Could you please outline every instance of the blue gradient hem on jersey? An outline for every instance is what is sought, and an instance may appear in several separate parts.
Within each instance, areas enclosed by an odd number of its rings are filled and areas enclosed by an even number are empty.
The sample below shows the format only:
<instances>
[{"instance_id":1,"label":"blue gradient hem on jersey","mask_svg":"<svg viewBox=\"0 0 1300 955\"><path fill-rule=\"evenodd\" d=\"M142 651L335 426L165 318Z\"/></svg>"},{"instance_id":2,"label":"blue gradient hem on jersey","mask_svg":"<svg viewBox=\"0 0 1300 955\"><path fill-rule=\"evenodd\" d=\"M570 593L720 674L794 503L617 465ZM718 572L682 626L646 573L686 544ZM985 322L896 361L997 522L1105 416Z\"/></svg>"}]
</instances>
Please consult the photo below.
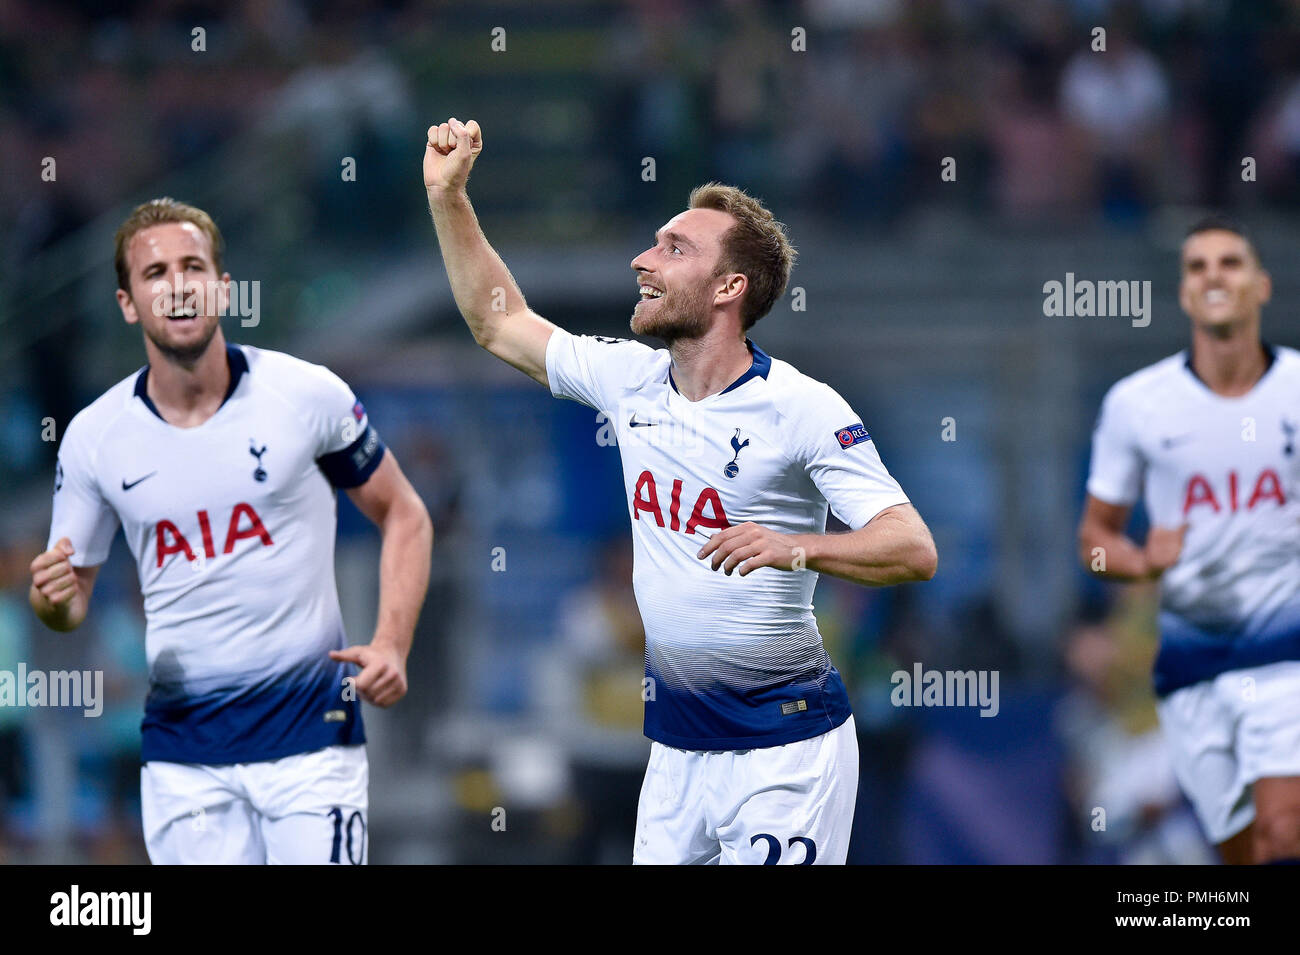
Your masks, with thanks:
<instances>
[{"instance_id":1,"label":"blue gradient hem on jersey","mask_svg":"<svg viewBox=\"0 0 1300 955\"><path fill-rule=\"evenodd\" d=\"M647 668L647 675L655 689L655 698L645 703L644 734L651 740L679 749L701 751L752 749L782 745L819 736L843 724L852 713L843 680L833 665L827 671L812 677L806 675L763 686L741 688L716 686L695 691L672 687ZM793 704L803 700L807 709L783 714L782 704Z\"/></svg>"},{"instance_id":2,"label":"blue gradient hem on jersey","mask_svg":"<svg viewBox=\"0 0 1300 955\"><path fill-rule=\"evenodd\" d=\"M1280 662L1300 660L1300 608L1289 608L1289 612L1280 613L1267 625L1252 632L1246 627L1217 630L1194 625L1175 613L1164 611L1159 614L1160 649L1155 662L1153 680L1156 696L1163 697L1181 688L1212 679L1225 672Z\"/></svg>"},{"instance_id":3,"label":"blue gradient hem on jersey","mask_svg":"<svg viewBox=\"0 0 1300 955\"><path fill-rule=\"evenodd\" d=\"M344 678L353 673L351 665L326 659L323 665L314 665L271 677L249 686L197 695L184 695L180 689L154 686L147 700L142 728L142 762L159 761L216 765L273 760L334 745L351 745L365 743L360 702L342 700Z\"/></svg>"}]
</instances>

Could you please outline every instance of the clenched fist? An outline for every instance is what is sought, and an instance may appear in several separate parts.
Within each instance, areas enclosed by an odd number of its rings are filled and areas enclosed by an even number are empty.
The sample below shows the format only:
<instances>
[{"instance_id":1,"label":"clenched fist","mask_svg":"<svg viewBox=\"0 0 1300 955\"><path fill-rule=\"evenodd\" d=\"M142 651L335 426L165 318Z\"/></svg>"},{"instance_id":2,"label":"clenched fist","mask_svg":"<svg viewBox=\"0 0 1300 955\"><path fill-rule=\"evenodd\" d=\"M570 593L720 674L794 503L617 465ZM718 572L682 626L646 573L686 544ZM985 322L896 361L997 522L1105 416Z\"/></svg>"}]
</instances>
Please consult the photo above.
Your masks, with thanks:
<instances>
[{"instance_id":1,"label":"clenched fist","mask_svg":"<svg viewBox=\"0 0 1300 955\"><path fill-rule=\"evenodd\" d=\"M1176 564L1181 554L1188 525L1184 524L1178 527L1152 527L1149 532L1143 549L1148 569L1148 578L1157 580L1167 570Z\"/></svg>"},{"instance_id":2,"label":"clenched fist","mask_svg":"<svg viewBox=\"0 0 1300 955\"><path fill-rule=\"evenodd\" d=\"M75 550L68 537L63 537L49 550L36 557L30 566L33 586L45 599L49 604L56 606L67 603L77 593L77 581L75 573L68 559Z\"/></svg>"},{"instance_id":3,"label":"clenched fist","mask_svg":"<svg viewBox=\"0 0 1300 955\"><path fill-rule=\"evenodd\" d=\"M71 565L69 558L76 550L67 537L63 537L51 548L34 559L31 564L32 584L29 594L29 602L37 615L50 629L65 632L80 625L86 614L90 592L97 568L84 568L79 571Z\"/></svg>"},{"instance_id":4,"label":"clenched fist","mask_svg":"<svg viewBox=\"0 0 1300 955\"><path fill-rule=\"evenodd\" d=\"M482 136L478 122L471 120L464 125L454 117L447 122L429 128L423 166L426 189L430 191L456 191L464 189L474 160L482 149Z\"/></svg>"}]
</instances>

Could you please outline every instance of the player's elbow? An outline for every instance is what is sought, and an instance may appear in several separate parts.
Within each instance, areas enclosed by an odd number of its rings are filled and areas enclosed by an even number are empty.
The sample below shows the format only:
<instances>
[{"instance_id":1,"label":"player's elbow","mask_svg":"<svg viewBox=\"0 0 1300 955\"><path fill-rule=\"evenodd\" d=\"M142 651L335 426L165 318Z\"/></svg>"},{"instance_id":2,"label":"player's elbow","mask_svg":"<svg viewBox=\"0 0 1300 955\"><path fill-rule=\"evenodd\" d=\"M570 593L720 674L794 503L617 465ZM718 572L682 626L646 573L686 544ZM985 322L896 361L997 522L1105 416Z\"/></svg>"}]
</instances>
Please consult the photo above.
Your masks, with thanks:
<instances>
[{"instance_id":1,"label":"player's elbow","mask_svg":"<svg viewBox=\"0 0 1300 955\"><path fill-rule=\"evenodd\" d=\"M425 552L431 554L433 547L435 536L435 531L433 523L427 510L421 501L420 508L419 526L421 537L424 543Z\"/></svg>"},{"instance_id":2,"label":"player's elbow","mask_svg":"<svg viewBox=\"0 0 1300 955\"><path fill-rule=\"evenodd\" d=\"M938 557L935 545L931 535L927 532L915 542L911 559L908 565L912 575L911 580L917 582L929 581L934 577L937 571Z\"/></svg>"},{"instance_id":3,"label":"player's elbow","mask_svg":"<svg viewBox=\"0 0 1300 955\"><path fill-rule=\"evenodd\" d=\"M503 329L509 313L491 309L481 310L476 308L473 313L465 312L464 316L476 344L498 358L503 358L502 350L508 337L503 337Z\"/></svg>"},{"instance_id":4,"label":"player's elbow","mask_svg":"<svg viewBox=\"0 0 1300 955\"><path fill-rule=\"evenodd\" d=\"M937 549L929 529L912 510L908 508L894 512L887 512L876 519L890 522L895 528L895 540L890 561L893 567L889 572L889 579L882 582L889 584L930 581L936 575L938 562Z\"/></svg>"},{"instance_id":5,"label":"player's elbow","mask_svg":"<svg viewBox=\"0 0 1300 955\"><path fill-rule=\"evenodd\" d=\"M937 550L931 537L927 530L923 530L908 539L902 551L895 558L895 567L886 583L893 584L930 581L937 571Z\"/></svg>"},{"instance_id":6,"label":"player's elbow","mask_svg":"<svg viewBox=\"0 0 1300 955\"><path fill-rule=\"evenodd\" d=\"M426 506L412 487L402 500L399 519L412 535L422 543L423 550L431 553L434 536L434 526Z\"/></svg>"},{"instance_id":7,"label":"player's elbow","mask_svg":"<svg viewBox=\"0 0 1300 955\"><path fill-rule=\"evenodd\" d=\"M1098 568L1095 564L1098 548L1095 536L1086 521L1079 525L1076 543L1076 555L1083 568L1094 574L1098 574Z\"/></svg>"},{"instance_id":8,"label":"player's elbow","mask_svg":"<svg viewBox=\"0 0 1300 955\"><path fill-rule=\"evenodd\" d=\"M482 320L478 320L466 315L467 323L476 344L489 352L493 351L494 330L490 323Z\"/></svg>"}]
</instances>

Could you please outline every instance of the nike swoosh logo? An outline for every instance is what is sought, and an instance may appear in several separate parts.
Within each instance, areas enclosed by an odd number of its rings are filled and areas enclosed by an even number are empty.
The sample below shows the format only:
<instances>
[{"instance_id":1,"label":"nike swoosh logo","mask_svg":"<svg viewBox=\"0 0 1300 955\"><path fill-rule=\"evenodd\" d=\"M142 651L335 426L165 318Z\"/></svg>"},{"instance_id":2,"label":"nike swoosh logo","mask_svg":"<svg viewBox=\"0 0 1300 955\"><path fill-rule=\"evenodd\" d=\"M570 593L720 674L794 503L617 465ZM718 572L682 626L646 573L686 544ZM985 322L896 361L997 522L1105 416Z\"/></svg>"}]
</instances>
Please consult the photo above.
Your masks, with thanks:
<instances>
[{"instance_id":1,"label":"nike swoosh logo","mask_svg":"<svg viewBox=\"0 0 1300 955\"><path fill-rule=\"evenodd\" d=\"M656 426L659 422L643 422L645 421L638 422L634 413L629 420L629 427L643 427Z\"/></svg>"},{"instance_id":2,"label":"nike swoosh logo","mask_svg":"<svg viewBox=\"0 0 1300 955\"><path fill-rule=\"evenodd\" d=\"M1162 439L1162 448L1168 449L1185 442L1195 437L1193 433L1186 434L1172 437L1166 437Z\"/></svg>"},{"instance_id":3,"label":"nike swoosh logo","mask_svg":"<svg viewBox=\"0 0 1300 955\"><path fill-rule=\"evenodd\" d=\"M128 491L140 483L157 474L156 470L134 481L129 483L124 479L122 481L122 491Z\"/></svg>"}]
</instances>

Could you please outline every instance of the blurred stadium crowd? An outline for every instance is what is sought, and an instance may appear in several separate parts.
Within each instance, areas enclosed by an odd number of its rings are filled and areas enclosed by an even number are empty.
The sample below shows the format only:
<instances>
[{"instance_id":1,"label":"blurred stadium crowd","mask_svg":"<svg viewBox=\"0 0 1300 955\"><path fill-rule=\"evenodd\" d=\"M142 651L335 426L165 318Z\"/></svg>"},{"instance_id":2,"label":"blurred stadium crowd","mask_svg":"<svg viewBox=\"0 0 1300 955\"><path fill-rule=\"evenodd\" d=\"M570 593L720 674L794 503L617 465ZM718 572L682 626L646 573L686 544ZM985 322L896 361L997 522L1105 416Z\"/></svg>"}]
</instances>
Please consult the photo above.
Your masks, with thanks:
<instances>
[{"instance_id":1,"label":"blurred stadium crowd","mask_svg":"<svg viewBox=\"0 0 1300 955\"><path fill-rule=\"evenodd\" d=\"M59 425L142 360L112 301L111 232L132 204L163 192L208 208L225 231L232 274L262 280L265 323L226 336L327 363L349 378L428 503L438 532L435 577L412 661L412 695L393 713L371 713L373 861L626 861L646 743L639 733L640 625L631 596L625 513L612 449L596 447L592 420L471 357L434 250L417 176L424 128L451 115L482 123L488 155L470 189L490 240L513 250L524 292L539 287L553 319L575 330L619 334L631 305L629 273L615 294L568 249L612 248L617 271L699 182L714 178L744 186L790 222L797 247L814 235L887 290L881 311L923 292L956 317L953 341L986 354L1003 318L996 307L961 309L994 287L1036 312L1041 281L1093 262L1122 267L1175 207L1224 206L1269 221L1282 248L1297 242L1290 215L1300 200L1300 7L1270 0L912 0L501 2L46 2L0 2L0 425L7 504L0 516L0 666L102 667L112 704L93 726L61 713L0 708L0 861L141 860L134 747L146 680L138 590L119 540L83 633L44 633L26 608L27 564L43 544L55 444L40 439L45 417ZM1072 393L1053 507L1060 510L1051 598L1029 624L1007 608L1037 591L990 554L1017 528L957 513L1010 506L995 463L1034 437L993 425L951 465L907 435L906 408L923 407L927 436L955 393L987 398L1003 365L958 387L967 369L956 353L925 366L913 312L900 312L894 349L854 387L826 354L862 321L858 300L810 314L828 334L811 342L775 313L764 325L795 363L870 405L890 465L935 527L948 584L875 593L823 578L816 603L827 646L855 696L864 766L852 862L1200 861L1209 857L1167 767L1149 689L1154 594L1100 590L1069 570L1091 410L1100 387L1178 342L1179 317L1166 302L1166 333L1123 350L1079 349ZM893 707L889 674L916 661L1002 671L1001 715ZM377 544L355 512L341 504L340 591L353 640L368 638ZM948 279L889 257L917 244L955 252ZM1163 271L1168 301L1174 268L1168 246L1137 261ZM1088 249L1019 274L1036 249ZM1009 243L979 258L988 228ZM488 824L498 806L511 819L505 834ZM944 158L956 159L956 185L938 175ZM794 28L806 29L806 52L791 50ZM505 420L520 437L489 442ZM1094 27L1105 27L1105 55L1093 51ZM504 27L504 52L491 51L494 27Z\"/></svg>"},{"instance_id":2,"label":"blurred stadium crowd","mask_svg":"<svg viewBox=\"0 0 1300 955\"><path fill-rule=\"evenodd\" d=\"M1060 224L1061 215L1131 219L1163 201L1226 202L1244 154L1257 157L1263 197L1295 201L1300 137L1300 53L1294 5L1268 0L1151 0L1123 3L1106 0L806 0L693 4L671 0L474 4L361 0L216 4L178 0L42 3L12 0L0 10L0 132L6 144L0 200L13 211L35 202L24 173L52 155L68 168L61 224L67 230L254 129L287 134L290 151L331 157L369 151L409 178L410 129L423 123L425 103L447 96L444 79L495 84L499 97L518 99L513 80L529 75L543 85L530 91L543 108L518 115L506 136L548 145L583 163L584 192L604 174L623 211L644 212L645 194L614 171L623 160L654 156L688 184L716 174L744 179L768 197L818 208L840 221L887 223L944 189L932 170L941 157L952 156L972 185L962 195L988 213ZM332 226L349 223L381 235L391 231L391 219L319 207ZM29 209L23 236L8 236L22 251L60 228ZM549 190L573 188L546 168L521 187L541 207ZM508 26L501 61L472 56L497 21ZM406 192L377 174L357 191L373 198ZM809 56L788 56L795 27L807 30ZM1105 28L1105 57L1091 55L1094 27ZM599 211L608 215L614 195L600 193ZM557 108L581 98L580 111Z\"/></svg>"}]
</instances>

